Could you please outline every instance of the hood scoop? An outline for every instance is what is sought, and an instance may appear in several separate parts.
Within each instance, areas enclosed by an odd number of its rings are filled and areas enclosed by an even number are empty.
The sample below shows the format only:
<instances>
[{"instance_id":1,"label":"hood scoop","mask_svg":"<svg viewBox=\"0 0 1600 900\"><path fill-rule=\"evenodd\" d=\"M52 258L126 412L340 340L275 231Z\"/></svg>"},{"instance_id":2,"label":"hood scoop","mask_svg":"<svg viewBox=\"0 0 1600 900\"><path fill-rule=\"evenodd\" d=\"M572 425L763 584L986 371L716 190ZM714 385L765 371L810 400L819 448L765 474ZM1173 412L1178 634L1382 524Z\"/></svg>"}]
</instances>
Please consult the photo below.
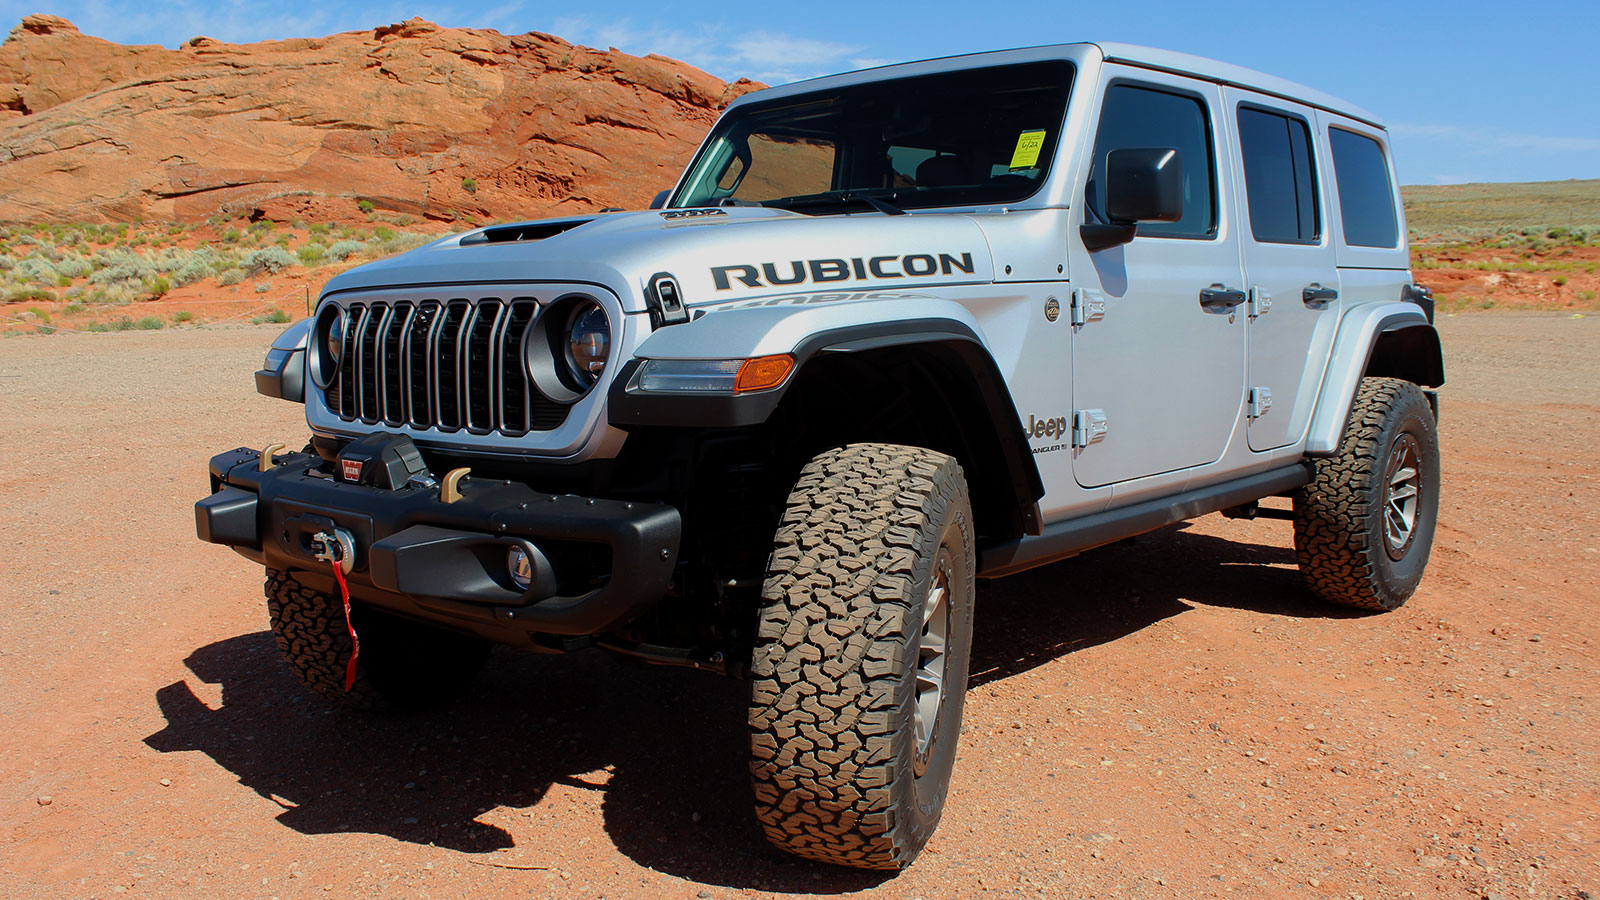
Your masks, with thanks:
<instances>
[{"instance_id":1,"label":"hood scoop","mask_svg":"<svg viewBox=\"0 0 1600 900\"><path fill-rule=\"evenodd\" d=\"M526 223L493 227L463 237L459 243L464 245L507 243L544 240L593 221L593 217L588 218Z\"/></svg>"}]
</instances>

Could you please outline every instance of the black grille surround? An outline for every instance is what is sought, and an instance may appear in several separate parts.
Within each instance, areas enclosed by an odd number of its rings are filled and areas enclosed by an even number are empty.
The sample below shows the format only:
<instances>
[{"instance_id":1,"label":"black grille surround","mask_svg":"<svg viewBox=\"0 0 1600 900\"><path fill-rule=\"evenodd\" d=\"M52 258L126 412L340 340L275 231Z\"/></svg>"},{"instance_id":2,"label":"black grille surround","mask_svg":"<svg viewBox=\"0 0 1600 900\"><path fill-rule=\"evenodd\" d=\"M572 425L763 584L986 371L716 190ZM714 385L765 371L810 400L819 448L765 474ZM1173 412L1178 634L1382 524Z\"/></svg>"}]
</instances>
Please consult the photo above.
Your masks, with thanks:
<instances>
[{"instance_id":1,"label":"black grille surround","mask_svg":"<svg viewBox=\"0 0 1600 900\"><path fill-rule=\"evenodd\" d=\"M471 299L443 294L419 299L355 298L340 304L344 310L341 357L336 374L322 393L329 412L345 423L513 437L555 430L565 423L572 407L546 397L528 377L522 346L545 304L529 296L478 296Z\"/></svg>"}]
</instances>

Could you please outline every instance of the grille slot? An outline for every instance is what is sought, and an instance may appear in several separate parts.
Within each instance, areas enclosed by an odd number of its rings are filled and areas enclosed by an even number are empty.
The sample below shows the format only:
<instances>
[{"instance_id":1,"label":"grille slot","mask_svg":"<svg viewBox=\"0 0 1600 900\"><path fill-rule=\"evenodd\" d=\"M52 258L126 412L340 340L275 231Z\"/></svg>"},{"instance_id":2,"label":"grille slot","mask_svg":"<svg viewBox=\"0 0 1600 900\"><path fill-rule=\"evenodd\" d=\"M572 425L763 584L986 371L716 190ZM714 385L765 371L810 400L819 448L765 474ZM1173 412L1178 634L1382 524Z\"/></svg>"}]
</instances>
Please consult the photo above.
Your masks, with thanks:
<instances>
[{"instance_id":1,"label":"grille slot","mask_svg":"<svg viewBox=\"0 0 1600 900\"><path fill-rule=\"evenodd\" d=\"M347 305L339 370L323 393L330 411L346 422L514 436L559 428L571 409L544 396L527 376L523 345L541 307L533 298L446 298L407 300L365 300Z\"/></svg>"}]
</instances>

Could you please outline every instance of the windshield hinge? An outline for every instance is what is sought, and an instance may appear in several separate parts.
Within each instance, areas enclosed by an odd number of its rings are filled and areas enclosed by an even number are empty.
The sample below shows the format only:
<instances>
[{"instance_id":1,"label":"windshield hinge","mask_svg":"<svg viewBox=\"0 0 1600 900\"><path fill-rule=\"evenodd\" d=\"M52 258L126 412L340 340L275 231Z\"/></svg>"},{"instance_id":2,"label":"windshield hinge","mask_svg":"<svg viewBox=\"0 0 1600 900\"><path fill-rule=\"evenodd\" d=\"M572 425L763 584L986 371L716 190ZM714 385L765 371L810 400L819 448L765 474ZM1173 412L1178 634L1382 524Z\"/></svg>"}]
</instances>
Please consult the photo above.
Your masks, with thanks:
<instances>
[{"instance_id":1,"label":"windshield hinge","mask_svg":"<svg viewBox=\"0 0 1600 900\"><path fill-rule=\"evenodd\" d=\"M653 327L657 328L688 322L689 318L678 282L670 273L663 272L652 276L647 287L646 296Z\"/></svg>"}]
</instances>

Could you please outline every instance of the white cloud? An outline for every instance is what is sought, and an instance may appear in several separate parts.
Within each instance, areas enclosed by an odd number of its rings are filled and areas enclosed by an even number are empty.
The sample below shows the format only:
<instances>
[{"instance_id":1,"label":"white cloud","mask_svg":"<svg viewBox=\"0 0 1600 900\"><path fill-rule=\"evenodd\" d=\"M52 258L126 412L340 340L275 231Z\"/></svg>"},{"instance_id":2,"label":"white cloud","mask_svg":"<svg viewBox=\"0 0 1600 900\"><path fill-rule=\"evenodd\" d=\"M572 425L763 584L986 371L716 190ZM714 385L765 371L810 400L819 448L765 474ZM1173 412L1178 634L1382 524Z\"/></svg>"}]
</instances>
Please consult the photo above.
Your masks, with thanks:
<instances>
[{"instance_id":1,"label":"white cloud","mask_svg":"<svg viewBox=\"0 0 1600 900\"><path fill-rule=\"evenodd\" d=\"M863 47L765 31L733 32L724 26L712 24L688 30L653 25L639 26L629 20L601 23L585 17L558 19L551 28L554 34L577 43L602 48L612 47L637 55L653 53L678 59L726 79L747 77L774 85L850 69L879 65L883 61L858 58Z\"/></svg>"},{"instance_id":2,"label":"white cloud","mask_svg":"<svg viewBox=\"0 0 1600 900\"><path fill-rule=\"evenodd\" d=\"M1524 152L1547 154L1588 153L1600 152L1600 138L1533 135L1508 131L1492 131L1455 126L1409 123L1398 123L1390 127L1391 133L1402 138L1447 140L1457 144L1461 149L1477 154Z\"/></svg>"}]
</instances>

